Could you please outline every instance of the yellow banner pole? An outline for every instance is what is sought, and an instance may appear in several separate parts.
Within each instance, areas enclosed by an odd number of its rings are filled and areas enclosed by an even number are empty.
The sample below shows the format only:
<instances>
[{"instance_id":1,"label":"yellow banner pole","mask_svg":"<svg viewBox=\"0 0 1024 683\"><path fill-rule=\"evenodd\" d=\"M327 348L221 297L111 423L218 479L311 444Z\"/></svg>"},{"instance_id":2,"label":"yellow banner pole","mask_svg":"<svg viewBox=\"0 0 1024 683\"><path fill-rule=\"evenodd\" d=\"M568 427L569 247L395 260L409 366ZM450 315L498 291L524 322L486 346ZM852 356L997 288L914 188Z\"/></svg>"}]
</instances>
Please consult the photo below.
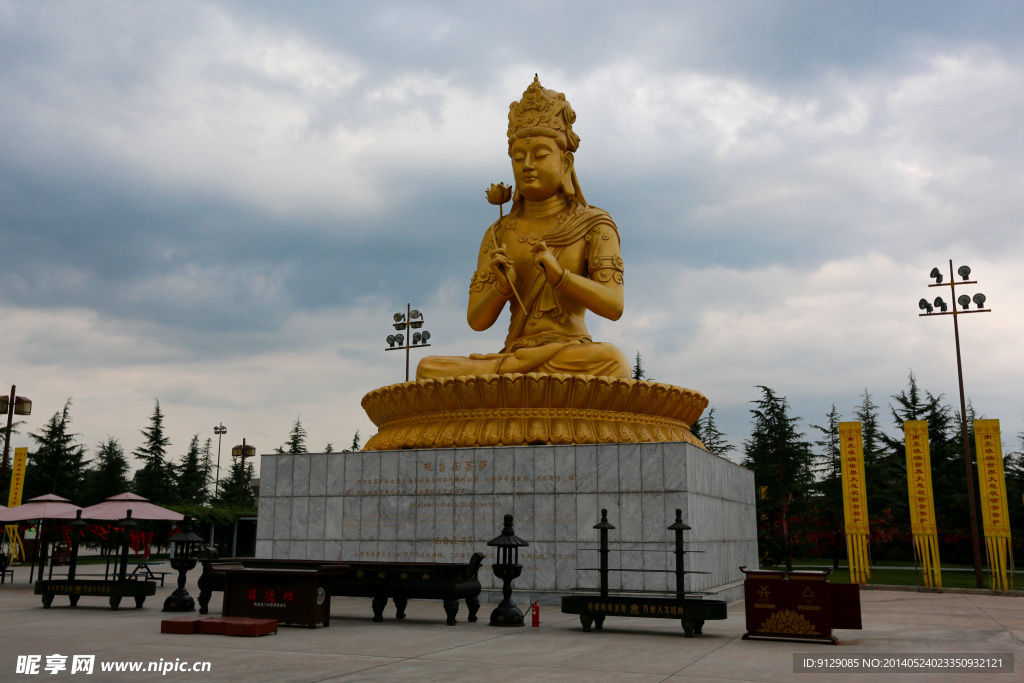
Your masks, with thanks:
<instances>
[{"instance_id":1,"label":"yellow banner pole","mask_svg":"<svg viewBox=\"0 0 1024 683\"><path fill-rule=\"evenodd\" d=\"M863 456L862 426L860 422L840 422L838 426L840 443L845 529L847 540L850 581L864 586L870 577L870 570L868 558L869 526Z\"/></svg>"},{"instance_id":2,"label":"yellow banner pole","mask_svg":"<svg viewBox=\"0 0 1024 683\"><path fill-rule=\"evenodd\" d=\"M1007 573L1007 556L1013 557L1010 551L1011 532L1009 521L1004 466L1002 454L999 419L974 420L975 437L984 530L989 560L990 590L1005 592L1011 589L1012 575Z\"/></svg>"},{"instance_id":3,"label":"yellow banner pole","mask_svg":"<svg viewBox=\"0 0 1024 683\"><path fill-rule=\"evenodd\" d=\"M5 530L11 550L11 561L24 561L27 559L24 545L18 532L19 524L6 525Z\"/></svg>"},{"instance_id":4,"label":"yellow banner pole","mask_svg":"<svg viewBox=\"0 0 1024 683\"><path fill-rule=\"evenodd\" d=\"M27 464L28 448L23 447L15 449L7 507L15 507L20 505L24 488L25 473Z\"/></svg>"},{"instance_id":5,"label":"yellow banner pole","mask_svg":"<svg viewBox=\"0 0 1024 683\"><path fill-rule=\"evenodd\" d=\"M921 560L925 586L941 589L941 567L939 557L933 495L927 421L904 421L908 488L912 531Z\"/></svg>"},{"instance_id":6,"label":"yellow banner pole","mask_svg":"<svg viewBox=\"0 0 1024 683\"><path fill-rule=\"evenodd\" d=\"M7 507L15 507L21 505L24 487L25 475L27 465L28 447L15 448L15 453L13 462ZM11 549L11 559L24 561L26 558L25 549L16 523L5 527Z\"/></svg>"}]
</instances>

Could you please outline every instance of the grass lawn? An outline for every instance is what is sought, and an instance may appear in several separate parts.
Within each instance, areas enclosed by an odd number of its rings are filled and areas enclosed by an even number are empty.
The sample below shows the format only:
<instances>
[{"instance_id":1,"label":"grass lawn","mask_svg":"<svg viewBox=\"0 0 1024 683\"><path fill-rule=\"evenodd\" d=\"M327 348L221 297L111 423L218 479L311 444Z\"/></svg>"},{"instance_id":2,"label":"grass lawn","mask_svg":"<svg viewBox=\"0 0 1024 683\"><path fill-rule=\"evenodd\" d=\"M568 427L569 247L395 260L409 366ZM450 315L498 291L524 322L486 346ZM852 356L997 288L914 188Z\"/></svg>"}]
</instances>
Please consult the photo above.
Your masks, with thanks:
<instances>
[{"instance_id":1,"label":"grass lawn","mask_svg":"<svg viewBox=\"0 0 1024 683\"><path fill-rule=\"evenodd\" d=\"M128 561L129 566L142 562L149 563L166 562L169 556L165 553L161 554L154 554L149 558L145 558L141 555L136 556L133 552L129 552ZM90 565L104 565L108 562L106 557L97 555L87 555L78 557L77 566ZM11 564L14 566L28 567L32 565L31 560L24 562L15 562ZM119 563L121 555L117 554L109 559L112 566ZM58 568L66 565L57 565Z\"/></svg>"},{"instance_id":2,"label":"grass lawn","mask_svg":"<svg viewBox=\"0 0 1024 683\"><path fill-rule=\"evenodd\" d=\"M868 585L925 586L922 577L911 562L888 561L872 565ZM947 588L977 588L973 566L960 564L942 564L942 587ZM811 559L800 561L795 561L793 565L794 569L809 569L823 570L833 566L828 560ZM829 578L833 583L850 583L850 575L848 565L841 561L838 569L833 571ZM1014 587L1018 589L1024 588L1024 571L1018 570L1015 574ZM983 567L984 588L989 588L989 576L987 567ZM769 567L765 565L764 569L783 570L784 566Z\"/></svg>"}]
</instances>

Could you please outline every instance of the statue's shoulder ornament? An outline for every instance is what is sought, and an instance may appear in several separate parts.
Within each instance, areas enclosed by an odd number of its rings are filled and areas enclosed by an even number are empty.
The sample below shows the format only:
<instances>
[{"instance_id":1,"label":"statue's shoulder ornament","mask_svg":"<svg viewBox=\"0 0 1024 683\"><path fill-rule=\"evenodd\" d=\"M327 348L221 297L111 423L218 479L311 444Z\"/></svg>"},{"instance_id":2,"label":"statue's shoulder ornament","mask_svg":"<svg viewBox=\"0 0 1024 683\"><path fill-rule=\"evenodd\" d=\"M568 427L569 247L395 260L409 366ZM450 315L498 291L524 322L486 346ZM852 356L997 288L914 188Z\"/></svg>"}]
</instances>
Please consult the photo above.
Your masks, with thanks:
<instances>
[{"instance_id":1,"label":"statue's shoulder ornament","mask_svg":"<svg viewBox=\"0 0 1024 683\"><path fill-rule=\"evenodd\" d=\"M600 208L589 206L584 209L589 227L585 235L584 239L591 244L594 251L588 262L588 275L591 279L601 282L613 281L619 284L623 284L624 263L617 249L610 253L599 245L614 238L617 246L620 242L617 227L609 214Z\"/></svg>"}]
</instances>

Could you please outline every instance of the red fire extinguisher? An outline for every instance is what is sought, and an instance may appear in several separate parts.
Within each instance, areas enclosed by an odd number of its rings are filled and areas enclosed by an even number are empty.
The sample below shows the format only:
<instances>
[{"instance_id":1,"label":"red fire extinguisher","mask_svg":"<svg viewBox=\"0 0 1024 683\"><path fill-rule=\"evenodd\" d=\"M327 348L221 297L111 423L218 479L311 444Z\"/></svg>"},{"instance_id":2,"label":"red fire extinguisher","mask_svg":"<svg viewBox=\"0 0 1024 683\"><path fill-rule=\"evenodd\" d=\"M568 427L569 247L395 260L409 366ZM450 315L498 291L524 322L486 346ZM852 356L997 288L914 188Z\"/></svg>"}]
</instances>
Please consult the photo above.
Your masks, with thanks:
<instances>
[{"instance_id":1,"label":"red fire extinguisher","mask_svg":"<svg viewBox=\"0 0 1024 683\"><path fill-rule=\"evenodd\" d=\"M535 601L531 606L532 618L532 627L539 627L540 623L540 607L539 602Z\"/></svg>"}]
</instances>

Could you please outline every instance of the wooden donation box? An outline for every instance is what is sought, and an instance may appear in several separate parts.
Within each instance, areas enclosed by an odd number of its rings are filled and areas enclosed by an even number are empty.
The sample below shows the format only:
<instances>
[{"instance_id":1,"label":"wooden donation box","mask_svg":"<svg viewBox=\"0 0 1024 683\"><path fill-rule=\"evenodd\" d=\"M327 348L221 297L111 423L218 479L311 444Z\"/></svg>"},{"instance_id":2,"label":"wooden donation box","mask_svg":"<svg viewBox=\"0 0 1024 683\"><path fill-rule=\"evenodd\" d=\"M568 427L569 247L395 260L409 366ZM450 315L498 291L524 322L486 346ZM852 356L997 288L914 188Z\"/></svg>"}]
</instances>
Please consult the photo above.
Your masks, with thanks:
<instances>
[{"instance_id":1,"label":"wooden donation box","mask_svg":"<svg viewBox=\"0 0 1024 683\"><path fill-rule=\"evenodd\" d=\"M832 633L833 629L862 629L859 584L829 584L828 577L832 570L822 571L797 571L747 570L741 567L745 575L744 589L747 633L742 638L771 638L821 641L835 644L839 641Z\"/></svg>"},{"instance_id":2,"label":"wooden donation box","mask_svg":"<svg viewBox=\"0 0 1024 683\"><path fill-rule=\"evenodd\" d=\"M247 617L277 620L279 625L297 625L315 628L319 622L329 627L331 582L334 567L318 567L306 569L269 569L251 568L230 565L222 568L225 578L222 615L226 617Z\"/></svg>"}]
</instances>

